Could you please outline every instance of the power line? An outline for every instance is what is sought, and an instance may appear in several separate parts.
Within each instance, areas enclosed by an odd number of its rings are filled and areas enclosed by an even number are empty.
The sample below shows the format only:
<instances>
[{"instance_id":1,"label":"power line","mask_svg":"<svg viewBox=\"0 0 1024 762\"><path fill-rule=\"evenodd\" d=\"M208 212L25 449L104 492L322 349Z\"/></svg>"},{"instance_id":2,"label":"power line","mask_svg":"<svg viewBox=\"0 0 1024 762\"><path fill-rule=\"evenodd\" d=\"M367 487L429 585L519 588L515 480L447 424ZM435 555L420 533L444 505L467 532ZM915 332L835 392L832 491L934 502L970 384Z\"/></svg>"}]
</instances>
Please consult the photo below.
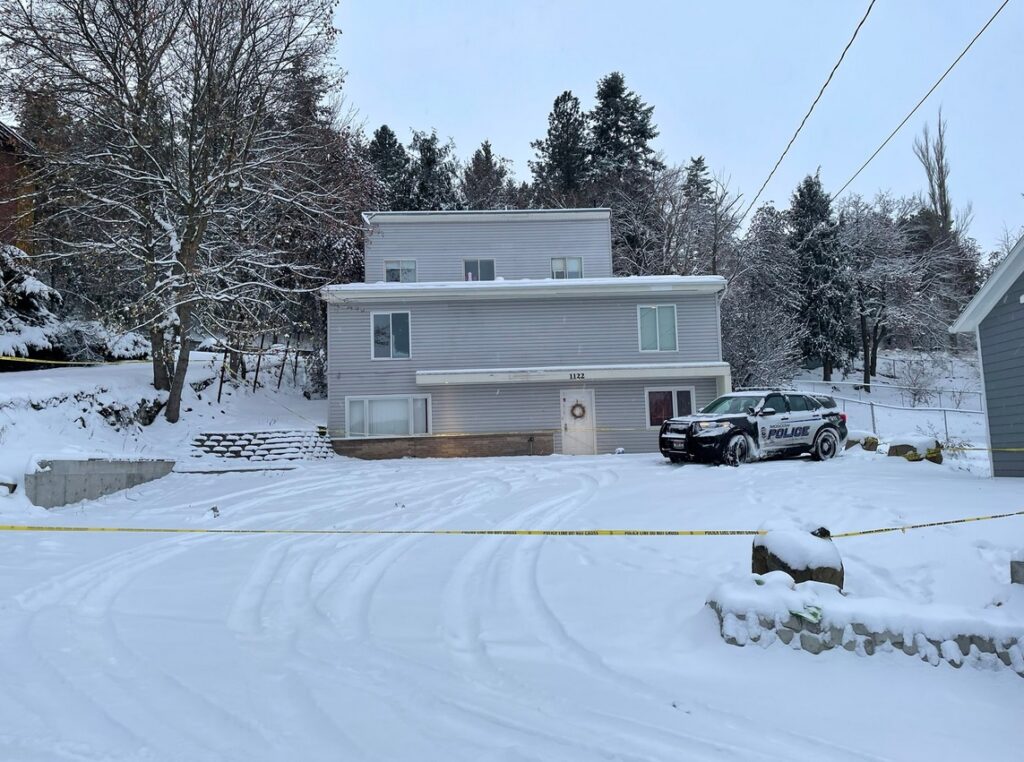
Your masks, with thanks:
<instances>
[{"instance_id":1,"label":"power line","mask_svg":"<svg viewBox=\"0 0 1024 762\"><path fill-rule=\"evenodd\" d=\"M1011 0L1004 0L980 30L974 36L963 50L926 93L888 136L835 194L833 198L840 196L845 190L884 148L890 141L910 119L955 67L1008 4Z\"/></svg>"},{"instance_id":2,"label":"power line","mask_svg":"<svg viewBox=\"0 0 1024 762\"><path fill-rule=\"evenodd\" d=\"M876 0L870 0L869 5L828 76L808 110L766 179L740 219L741 223L747 216L758 200L779 167L827 88L872 10Z\"/></svg>"}]
</instances>

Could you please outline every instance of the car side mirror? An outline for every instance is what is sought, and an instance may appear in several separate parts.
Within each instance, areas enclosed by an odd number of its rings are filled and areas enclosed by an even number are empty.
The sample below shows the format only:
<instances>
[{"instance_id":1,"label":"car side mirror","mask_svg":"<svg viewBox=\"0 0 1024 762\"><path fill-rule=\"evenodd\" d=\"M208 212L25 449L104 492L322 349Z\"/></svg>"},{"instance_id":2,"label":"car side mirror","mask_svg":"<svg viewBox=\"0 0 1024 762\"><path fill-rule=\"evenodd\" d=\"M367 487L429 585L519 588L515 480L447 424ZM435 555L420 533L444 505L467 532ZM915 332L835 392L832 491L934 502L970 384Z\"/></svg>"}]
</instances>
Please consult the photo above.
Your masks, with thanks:
<instances>
[{"instance_id":1,"label":"car side mirror","mask_svg":"<svg viewBox=\"0 0 1024 762\"><path fill-rule=\"evenodd\" d=\"M767 416L774 415L776 411L772 408L767 407L761 409L760 414L762 416Z\"/></svg>"},{"instance_id":2,"label":"car side mirror","mask_svg":"<svg viewBox=\"0 0 1024 762\"><path fill-rule=\"evenodd\" d=\"M756 414L755 408L752 406L748 406L746 409L746 413L750 416L755 416Z\"/></svg>"}]
</instances>

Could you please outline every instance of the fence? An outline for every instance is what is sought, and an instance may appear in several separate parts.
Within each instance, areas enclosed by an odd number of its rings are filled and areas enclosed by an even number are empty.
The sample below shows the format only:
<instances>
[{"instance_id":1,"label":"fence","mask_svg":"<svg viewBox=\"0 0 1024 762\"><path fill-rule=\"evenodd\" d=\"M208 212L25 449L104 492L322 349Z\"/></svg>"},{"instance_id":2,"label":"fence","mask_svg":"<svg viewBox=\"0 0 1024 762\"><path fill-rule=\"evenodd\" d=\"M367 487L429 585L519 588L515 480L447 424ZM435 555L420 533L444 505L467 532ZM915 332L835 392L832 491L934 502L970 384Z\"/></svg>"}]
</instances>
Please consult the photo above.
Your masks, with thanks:
<instances>
[{"instance_id":1,"label":"fence","mask_svg":"<svg viewBox=\"0 0 1024 762\"><path fill-rule=\"evenodd\" d=\"M901 408L916 408L921 407L980 413L982 409L982 393L977 391L942 388L912 387L876 382L871 383L871 392L865 391L863 382L798 380L794 383L794 387L806 391L834 395L835 390L844 389L849 391L848 398L853 398L854 392L856 401L867 402L871 399L870 395L888 392L894 396L898 394ZM921 401L934 404L920 405ZM950 403L944 406L943 401Z\"/></svg>"},{"instance_id":2,"label":"fence","mask_svg":"<svg viewBox=\"0 0 1024 762\"><path fill-rule=\"evenodd\" d=\"M986 432L985 416L981 411L931 407L903 407L876 402L872 400L866 401L832 395L843 411L847 413L849 426L854 429L867 429L881 436L918 431L933 434L938 438L941 433L947 442L953 439L980 442L985 440Z\"/></svg>"}]
</instances>

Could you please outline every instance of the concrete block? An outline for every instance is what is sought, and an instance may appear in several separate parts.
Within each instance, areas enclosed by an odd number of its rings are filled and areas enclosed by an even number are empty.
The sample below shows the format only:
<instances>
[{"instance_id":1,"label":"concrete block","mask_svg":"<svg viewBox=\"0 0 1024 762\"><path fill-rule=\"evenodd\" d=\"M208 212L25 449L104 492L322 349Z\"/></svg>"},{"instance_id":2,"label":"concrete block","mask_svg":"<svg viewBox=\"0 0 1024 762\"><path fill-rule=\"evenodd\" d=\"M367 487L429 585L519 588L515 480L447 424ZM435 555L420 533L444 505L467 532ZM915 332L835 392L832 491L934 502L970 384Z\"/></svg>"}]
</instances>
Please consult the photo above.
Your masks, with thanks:
<instances>
[{"instance_id":1,"label":"concrete block","mask_svg":"<svg viewBox=\"0 0 1024 762\"><path fill-rule=\"evenodd\" d=\"M166 476L174 467L176 461L155 459L89 459L85 460L53 459L38 461L38 468L35 472L26 474L24 484L27 497L35 505L46 508L52 508L85 500L94 499Z\"/></svg>"},{"instance_id":2,"label":"concrete block","mask_svg":"<svg viewBox=\"0 0 1024 762\"><path fill-rule=\"evenodd\" d=\"M1012 560L1010 563L1010 572L1011 582L1024 585L1024 558L1017 560Z\"/></svg>"}]
</instances>

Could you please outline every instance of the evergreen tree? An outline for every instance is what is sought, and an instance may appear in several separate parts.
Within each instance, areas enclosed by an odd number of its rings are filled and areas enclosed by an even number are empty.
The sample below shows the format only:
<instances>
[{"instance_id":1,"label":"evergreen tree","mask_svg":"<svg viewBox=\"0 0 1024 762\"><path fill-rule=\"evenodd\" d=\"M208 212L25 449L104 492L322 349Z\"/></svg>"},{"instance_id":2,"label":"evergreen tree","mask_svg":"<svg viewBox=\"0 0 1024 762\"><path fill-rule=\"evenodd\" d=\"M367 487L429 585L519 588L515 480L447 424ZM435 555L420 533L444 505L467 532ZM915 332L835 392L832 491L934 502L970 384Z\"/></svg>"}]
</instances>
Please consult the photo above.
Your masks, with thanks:
<instances>
[{"instance_id":1,"label":"evergreen tree","mask_svg":"<svg viewBox=\"0 0 1024 762\"><path fill-rule=\"evenodd\" d=\"M426 132L414 131L409 153L411 154L410 171L411 184L409 210L450 210L458 208L459 200L457 191L458 165L454 157L455 146L451 141L442 144L436 131Z\"/></svg>"},{"instance_id":2,"label":"evergreen tree","mask_svg":"<svg viewBox=\"0 0 1024 762\"><path fill-rule=\"evenodd\" d=\"M467 209L500 209L511 205L516 187L510 176L509 160L494 154L490 142L485 140L475 152L463 170L460 185L463 199Z\"/></svg>"},{"instance_id":3,"label":"evergreen tree","mask_svg":"<svg viewBox=\"0 0 1024 762\"><path fill-rule=\"evenodd\" d=\"M851 328L852 299L849 267L844 260L844 250L839 244L836 222L832 221L830 196L823 189L819 175L804 178L793 195L789 215L789 244L795 254L801 276L801 318L807 333L804 345L805 357L818 359L823 365L823 380L830 381L833 369L845 362L856 350L856 338Z\"/></svg>"},{"instance_id":4,"label":"evergreen tree","mask_svg":"<svg viewBox=\"0 0 1024 762\"><path fill-rule=\"evenodd\" d=\"M410 176L409 171L410 159L408 154L393 131L387 124L382 124L374 133L367 147L367 156L384 188L384 208L391 210L401 210L410 208Z\"/></svg>"},{"instance_id":5,"label":"evergreen tree","mask_svg":"<svg viewBox=\"0 0 1024 762\"><path fill-rule=\"evenodd\" d=\"M636 174L645 174L664 167L649 144L659 133L653 122L653 106L648 106L637 94L626 87L624 76L618 72L613 72L598 81L595 106L589 114L591 126L591 170L599 192L608 187L620 184Z\"/></svg>"},{"instance_id":6,"label":"evergreen tree","mask_svg":"<svg viewBox=\"0 0 1024 762\"><path fill-rule=\"evenodd\" d=\"M683 189L684 197L688 205L693 206L711 203L713 196L713 186L709 171L703 156L692 158L686 168Z\"/></svg>"},{"instance_id":7,"label":"evergreen tree","mask_svg":"<svg viewBox=\"0 0 1024 762\"><path fill-rule=\"evenodd\" d=\"M556 98L548 118L548 129L545 138L533 141L530 146L537 152L537 160L528 162L534 178L534 187L542 203L557 206L572 206L578 204L586 180L588 168L589 138L587 119L577 98L568 90Z\"/></svg>"}]
</instances>

